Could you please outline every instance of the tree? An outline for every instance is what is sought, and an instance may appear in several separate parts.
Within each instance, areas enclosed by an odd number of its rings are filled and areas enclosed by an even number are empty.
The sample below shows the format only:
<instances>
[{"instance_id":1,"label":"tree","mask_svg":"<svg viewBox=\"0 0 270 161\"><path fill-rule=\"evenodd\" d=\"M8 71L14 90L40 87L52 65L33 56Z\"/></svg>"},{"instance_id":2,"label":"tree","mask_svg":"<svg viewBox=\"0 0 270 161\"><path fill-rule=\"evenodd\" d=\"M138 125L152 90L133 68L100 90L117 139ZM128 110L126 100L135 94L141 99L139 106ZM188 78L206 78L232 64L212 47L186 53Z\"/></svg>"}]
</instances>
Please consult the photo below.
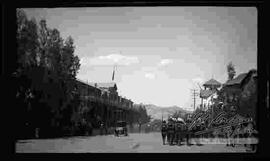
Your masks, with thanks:
<instances>
[{"instance_id":1,"label":"tree","mask_svg":"<svg viewBox=\"0 0 270 161\"><path fill-rule=\"evenodd\" d=\"M38 25L34 19L28 20L28 19L25 13L22 9L17 9L17 43L18 47L17 49L18 65L15 74L15 78L17 83L15 95L21 101L17 102L25 105L17 107L24 107L24 110L29 114L30 122L35 123L35 126L54 126L58 127L62 124L68 124L66 120L71 120L71 115L67 113L74 110L69 109L78 107L79 98L76 95L75 80L76 82L76 75L80 67L79 58L73 54L75 47L72 37L68 37L65 41L61 38L60 33L57 29L51 29L47 27L46 20L41 20ZM27 117L25 115L20 117Z\"/></svg>"},{"instance_id":2,"label":"tree","mask_svg":"<svg viewBox=\"0 0 270 161\"><path fill-rule=\"evenodd\" d=\"M228 80L232 80L234 78L235 74L236 74L234 65L233 65L231 61L227 66Z\"/></svg>"},{"instance_id":3,"label":"tree","mask_svg":"<svg viewBox=\"0 0 270 161\"><path fill-rule=\"evenodd\" d=\"M140 104L141 105L134 105L135 109L136 109L135 112L135 118L136 122L141 123L141 124L148 123L151 119L151 118L147 113L147 111L144 105Z\"/></svg>"}]
</instances>

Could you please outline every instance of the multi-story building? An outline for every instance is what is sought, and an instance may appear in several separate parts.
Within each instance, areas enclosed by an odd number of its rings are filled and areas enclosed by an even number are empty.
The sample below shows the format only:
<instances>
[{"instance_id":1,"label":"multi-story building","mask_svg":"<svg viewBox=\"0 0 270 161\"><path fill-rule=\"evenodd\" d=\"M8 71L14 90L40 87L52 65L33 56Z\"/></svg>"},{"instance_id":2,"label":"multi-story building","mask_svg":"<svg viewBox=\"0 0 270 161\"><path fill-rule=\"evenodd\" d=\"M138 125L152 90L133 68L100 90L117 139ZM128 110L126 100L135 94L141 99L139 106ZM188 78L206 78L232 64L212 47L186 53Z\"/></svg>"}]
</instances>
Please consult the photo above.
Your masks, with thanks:
<instances>
[{"instance_id":1,"label":"multi-story building","mask_svg":"<svg viewBox=\"0 0 270 161\"><path fill-rule=\"evenodd\" d=\"M201 106L203 110L208 110L210 106L211 107L214 103L214 99L218 98L217 97L218 88L221 87L221 83L215 80L216 79L211 79L203 84L204 87L205 88L200 90Z\"/></svg>"},{"instance_id":2,"label":"multi-story building","mask_svg":"<svg viewBox=\"0 0 270 161\"><path fill-rule=\"evenodd\" d=\"M95 118L99 121L103 122L109 126L113 125L115 121L120 120L126 120L128 113L128 109L129 111L132 107L133 103L132 101L122 97L118 95L116 83L112 82L108 83L89 83L78 80L77 81L77 87L79 88L79 92L82 99L82 106L86 106L89 110L93 109L91 117Z\"/></svg>"}]
</instances>

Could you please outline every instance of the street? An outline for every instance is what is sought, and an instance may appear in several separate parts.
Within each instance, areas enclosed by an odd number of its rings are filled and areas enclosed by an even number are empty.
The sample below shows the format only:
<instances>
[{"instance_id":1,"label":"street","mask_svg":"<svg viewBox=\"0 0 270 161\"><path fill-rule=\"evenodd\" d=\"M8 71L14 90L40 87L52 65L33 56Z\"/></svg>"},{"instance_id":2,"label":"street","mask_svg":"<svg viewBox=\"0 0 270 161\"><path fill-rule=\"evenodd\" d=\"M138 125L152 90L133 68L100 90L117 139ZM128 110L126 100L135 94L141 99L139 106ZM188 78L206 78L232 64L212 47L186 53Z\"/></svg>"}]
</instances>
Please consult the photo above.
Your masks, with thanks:
<instances>
[{"instance_id":1,"label":"street","mask_svg":"<svg viewBox=\"0 0 270 161\"><path fill-rule=\"evenodd\" d=\"M82 136L65 138L49 139L42 139L20 140L16 143L16 153L87 153L91 152L96 153L102 152L107 153L132 153L136 152L141 153L169 153L167 152L176 153L198 153L200 152L205 153L209 152L214 153L246 152L246 148L242 145L237 145L234 147L227 147L226 144L204 144L200 146L194 144L190 146L185 145L177 146L178 145L171 146L162 144L161 134L157 132L153 133L132 133L126 137L124 136L116 137L113 135L91 136ZM194 143L194 140L191 140L191 143Z\"/></svg>"}]
</instances>

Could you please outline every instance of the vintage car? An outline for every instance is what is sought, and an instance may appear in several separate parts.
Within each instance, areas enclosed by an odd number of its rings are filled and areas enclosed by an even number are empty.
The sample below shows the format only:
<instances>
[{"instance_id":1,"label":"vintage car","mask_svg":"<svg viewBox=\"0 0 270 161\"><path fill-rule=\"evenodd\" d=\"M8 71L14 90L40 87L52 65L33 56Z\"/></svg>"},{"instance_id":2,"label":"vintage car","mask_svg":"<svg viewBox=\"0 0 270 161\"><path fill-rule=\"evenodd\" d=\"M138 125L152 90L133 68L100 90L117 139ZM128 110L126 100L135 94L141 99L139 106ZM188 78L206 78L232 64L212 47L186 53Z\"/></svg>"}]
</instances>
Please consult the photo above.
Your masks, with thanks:
<instances>
[{"instance_id":1,"label":"vintage car","mask_svg":"<svg viewBox=\"0 0 270 161\"><path fill-rule=\"evenodd\" d=\"M127 130L127 123L124 121L118 121L116 122L115 133L114 131L115 136L123 135L126 136L128 135Z\"/></svg>"}]
</instances>

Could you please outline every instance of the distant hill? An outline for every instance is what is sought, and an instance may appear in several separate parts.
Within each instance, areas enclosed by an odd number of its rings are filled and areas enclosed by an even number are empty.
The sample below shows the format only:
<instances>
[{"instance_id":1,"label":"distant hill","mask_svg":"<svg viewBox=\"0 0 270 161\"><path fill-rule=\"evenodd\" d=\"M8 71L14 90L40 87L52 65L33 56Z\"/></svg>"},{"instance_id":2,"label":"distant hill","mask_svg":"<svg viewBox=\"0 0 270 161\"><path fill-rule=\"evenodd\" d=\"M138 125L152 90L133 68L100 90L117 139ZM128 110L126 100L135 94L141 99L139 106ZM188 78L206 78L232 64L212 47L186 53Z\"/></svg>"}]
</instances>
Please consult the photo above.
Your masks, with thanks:
<instances>
[{"instance_id":1,"label":"distant hill","mask_svg":"<svg viewBox=\"0 0 270 161\"><path fill-rule=\"evenodd\" d=\"M179 111L184 114L189 113L193 112L192 111L188 111L183 109L183 108L177 106L163 107L157 106L152 104L143 105L146 107L146 108L148 116L149 115L154 119L162 119L162 112L163 114L163 119L167 119L168 116L171 115L177 111Z\"/></svg>"}]
</instances>

